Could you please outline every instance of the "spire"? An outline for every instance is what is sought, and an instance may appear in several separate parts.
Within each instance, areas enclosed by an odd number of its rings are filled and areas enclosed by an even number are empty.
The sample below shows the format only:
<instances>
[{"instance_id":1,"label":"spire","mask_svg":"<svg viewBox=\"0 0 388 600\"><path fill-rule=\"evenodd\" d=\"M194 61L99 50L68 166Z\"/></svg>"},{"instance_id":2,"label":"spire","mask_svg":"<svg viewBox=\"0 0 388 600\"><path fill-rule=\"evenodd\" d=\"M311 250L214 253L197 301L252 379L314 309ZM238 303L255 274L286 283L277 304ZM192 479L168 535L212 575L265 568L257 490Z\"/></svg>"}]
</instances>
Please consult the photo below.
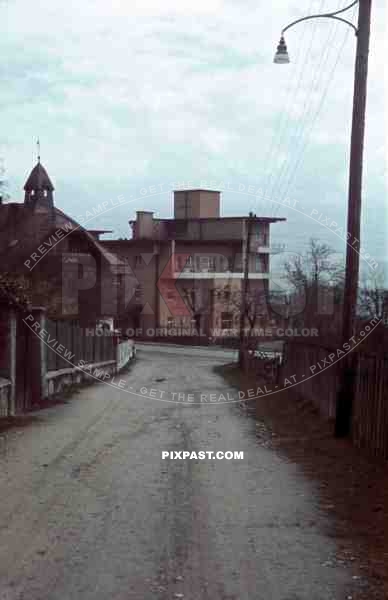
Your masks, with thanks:
<instances>
[{"instance_id":1,"label":"spire","mask_svg":"<svg viewBox=\"0 0 388 600\"><path fill-rule=\"evenodd\" d=\"M38 139L37 145L38 149L38 161L36 165L32 170L24 186L25 194L25 205L34 208L46 209L54 207L53 196L54 187L48 175L46 170L40 162L40 143Z\"/></svg>"}]
</instances>

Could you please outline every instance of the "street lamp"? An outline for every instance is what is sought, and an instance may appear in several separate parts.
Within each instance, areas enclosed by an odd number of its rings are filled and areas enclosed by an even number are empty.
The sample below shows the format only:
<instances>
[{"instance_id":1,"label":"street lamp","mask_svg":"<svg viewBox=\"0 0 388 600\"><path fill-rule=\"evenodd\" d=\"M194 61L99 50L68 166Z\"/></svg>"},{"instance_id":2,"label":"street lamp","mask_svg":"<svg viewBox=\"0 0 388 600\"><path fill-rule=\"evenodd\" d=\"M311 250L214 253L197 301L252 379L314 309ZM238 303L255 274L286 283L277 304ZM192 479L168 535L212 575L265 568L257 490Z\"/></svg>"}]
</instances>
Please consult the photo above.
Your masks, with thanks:
<instances>
[{"instance_id":1,"label":"street lamp","mask_svg":"<svg viewBox=\"0 0 388 600\"><path fill-rule=\"evenodd\" d=\"M289 62L286 44L284 38L284 33L298 23L315 18L328 18L343 22L354 29L357 38L354 84L352 123L349 174L347 229L346 264L342 324L342 344L347 344L353 338L358 294L361 207L362 195L362 177L366 103L368 62L372 0L355 0L343 9L330 13L311 15L292 22L282 30L281 39L275 55L274 62L278 64ZM340 438L350 433L353 403L356 361L354 351L345 355L337 397L336 410L335 435ZM349 21L338 16L352 8L359 3L358 23L357 27Z\"/></svg>"},{"instance_id":2,"label":"street lamp","mask_svg":"<svg viewBox=\"0 0 388 600\"><path fill-rule=\"evenodd\" d=\"M283 35L281 36L274 59L274 63L279 64L286 64L290 62L290 61L287 49Z\"/></svg>"}]
</instances>

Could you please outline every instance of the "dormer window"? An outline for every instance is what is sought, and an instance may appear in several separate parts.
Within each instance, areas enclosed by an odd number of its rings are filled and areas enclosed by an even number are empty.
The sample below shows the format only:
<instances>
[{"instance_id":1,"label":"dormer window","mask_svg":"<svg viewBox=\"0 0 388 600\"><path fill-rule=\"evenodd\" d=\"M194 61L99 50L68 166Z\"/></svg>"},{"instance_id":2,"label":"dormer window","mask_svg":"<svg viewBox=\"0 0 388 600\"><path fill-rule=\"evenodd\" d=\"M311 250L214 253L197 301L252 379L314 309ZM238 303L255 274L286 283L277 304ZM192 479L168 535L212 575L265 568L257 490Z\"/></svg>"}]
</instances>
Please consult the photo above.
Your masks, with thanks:
<instances>
[{"instance_id":1,"label":"dormer window","mask_svg":"<svg viewBox=\"0 0 388 600\"><path fill-rule=\"evenodd\" d=\"M44 191L44 197L47 197L48 193L46 189Z\"/></svg>"},{"instance_id":2,"label":"dormer window","mask_svg":"<svg viewBox=\"0 0 388 600\"><path fill-rule=\"evenodd\" d=\"M30 195L30 196L34 196L35 195L35 191L33 190L31 190Z\"/></svg>"}]
</instances>

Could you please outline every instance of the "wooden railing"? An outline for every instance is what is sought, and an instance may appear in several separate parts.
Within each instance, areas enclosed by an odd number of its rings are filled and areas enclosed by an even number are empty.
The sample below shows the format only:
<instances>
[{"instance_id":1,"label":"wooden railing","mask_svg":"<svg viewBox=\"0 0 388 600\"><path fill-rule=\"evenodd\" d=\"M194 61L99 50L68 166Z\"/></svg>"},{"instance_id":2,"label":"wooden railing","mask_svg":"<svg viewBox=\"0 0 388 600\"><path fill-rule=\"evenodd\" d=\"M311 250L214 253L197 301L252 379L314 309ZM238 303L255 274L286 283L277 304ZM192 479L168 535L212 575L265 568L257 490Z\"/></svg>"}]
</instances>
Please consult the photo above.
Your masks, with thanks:
<instances>
[{"instance_id":1,"label":"wooden railing","mask_svg":"<svg viewBox=\"0 0 388 600\"><path fill-rule=\"evenodd\" d=\"M352 429L352 436L355 444L359 447L366 448L375 455L388 459L388 354L369 354L360 352L358 356L358 365Z\"/></svg>"},{"instance_id":2,"label":"wooden railing","mask_svg":"<svg viewBox=\"0 0 388 600\"><path fill-rule=\"evenodd\" d=\"M366 448L370 453L388 460L388 351L371 352L361 344L352 351L356 353L356 376L351 435L356 446ZM338 390L340 370L342 366L341 360L326 368L325 361L331 353L336 352L336 348L331 345L320 342L297 342L293 340L288 342L286 346L285 359L280 372L280 382L293 377L297 383L290 391L311 402L318 408L321 415L329 419L334 419L336 410L336 399Z\"/></svg>"},{"instance_id":3,"label":"wooden railing","mask_svg":"<svg viewBox=\"0 0 388 600\"><path fill-rule=\"evenodd\" d=\"M336 351L342 347L339 340L332 335L318 338L284 338L284 350L281 362L278 366L252 350L246 351L243 363L245 369L259 378L276 382L281 387L287 388L290 400L294 398L301 398L312 403L323 417L329 420L335 420L337 395L339 387L339 380L343 366L342 355ZM369 453L388 460L388 333L383 327L378 326L369 337L354 347L356 376L355 380L351 436L355 446L365 448ZM263 346L263 341L257 341L258 347ZM357 334L358 339L363 338Z\"/></svg>"},{"instance_id":4,"label":"wooden railing","mask_svg":"<svg viewBox=\"0 0 388 600\"><path fill-rule=\"evenodd\" d=\"M47 371L54 371L71 367L82 360L86 363L98 363L112 360L116 360L116 346L114 336L105 333L97 332L96 330L81 328L77 320L53 320L47 319L47 328L48 334L45 338L47 350L46 354L47 360ZM60 344L66 349L58 353L56 350Z\"/></svg>"}]
</instances>

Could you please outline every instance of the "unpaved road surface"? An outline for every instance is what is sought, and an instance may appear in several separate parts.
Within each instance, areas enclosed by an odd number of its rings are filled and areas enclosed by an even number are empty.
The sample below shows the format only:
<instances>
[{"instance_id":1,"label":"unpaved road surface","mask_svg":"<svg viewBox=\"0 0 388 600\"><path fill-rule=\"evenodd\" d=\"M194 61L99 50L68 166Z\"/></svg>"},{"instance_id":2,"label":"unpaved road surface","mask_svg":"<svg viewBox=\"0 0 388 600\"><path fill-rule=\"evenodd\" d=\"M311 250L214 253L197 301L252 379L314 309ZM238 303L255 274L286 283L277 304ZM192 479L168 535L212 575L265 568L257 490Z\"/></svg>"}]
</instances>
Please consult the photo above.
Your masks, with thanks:
<instances>
[{"instance_id":1,"label":"unpaved road surface","mask_svg":"<svg viewBox=\"0 0 388 600\"><path fill-rule=\"evenodd\" d=\"M336 551L329 518L320 508L317 492L295 465L258 441L254 424L237 404L215 405L195 405L169 404L136 396L98 384L81 390L67 403L40 412L28 427L9 431L0 437L0 600L172 600L177 597L186 600L342 600L359 597L360 590L349 565L333 562ZM125 377L133 391L143 386L184 393L228 393L224 380L212 371L214 365L226 362L227 354L153 347L139 349L137 360ZM162 450L244 451L244 460L162 460Z\"/></svg>"}]
</instances>

